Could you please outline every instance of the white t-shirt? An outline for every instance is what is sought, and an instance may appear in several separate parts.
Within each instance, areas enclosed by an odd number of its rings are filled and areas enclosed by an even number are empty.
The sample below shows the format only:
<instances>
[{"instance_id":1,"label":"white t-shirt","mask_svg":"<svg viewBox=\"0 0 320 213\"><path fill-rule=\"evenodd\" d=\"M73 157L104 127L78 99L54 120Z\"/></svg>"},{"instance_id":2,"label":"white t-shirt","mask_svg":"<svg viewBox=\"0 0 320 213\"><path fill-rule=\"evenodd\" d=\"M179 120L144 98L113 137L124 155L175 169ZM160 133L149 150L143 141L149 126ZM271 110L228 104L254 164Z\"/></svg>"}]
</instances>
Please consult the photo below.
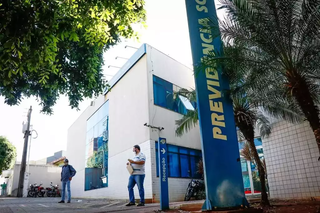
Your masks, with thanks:
<instances>
[{"instance_id":1,"label":"white t-shirt","mask_svg":"<svg viewBox=\"0 0 320 213\"><path fill-rule=\"evenodd\" d=\"M134 164L131 164L134 171L133 170L133 175L141 175L145 174L145 164L141 165L137 164L132 163ZM144 154L140 152L140 153L136 155L131 159L134 161L138 162L142 161L146 161L146 158Z\"/></svg>"}]
</instances>

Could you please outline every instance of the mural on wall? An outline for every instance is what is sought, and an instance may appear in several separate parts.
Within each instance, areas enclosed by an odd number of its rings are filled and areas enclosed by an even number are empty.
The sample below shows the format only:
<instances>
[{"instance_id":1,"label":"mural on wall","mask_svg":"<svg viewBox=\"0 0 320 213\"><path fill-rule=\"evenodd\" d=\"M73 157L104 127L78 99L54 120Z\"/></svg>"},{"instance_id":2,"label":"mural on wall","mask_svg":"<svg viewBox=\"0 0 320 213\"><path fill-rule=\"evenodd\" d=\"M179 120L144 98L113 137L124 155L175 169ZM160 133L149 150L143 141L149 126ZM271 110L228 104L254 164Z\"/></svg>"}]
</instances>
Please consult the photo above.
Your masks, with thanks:
<instances>
[{"instance_id":1,"label":"mural on wall","mask_svg":"<svg viewBox=\"0 0 320 213\"><path fill-rule=\"evenodd\" d=\"M85 176L85 191L90 190L106 187L108 186L108 141L109 107L109 103L107 100L87 121L87 126L86 149Z\"/></svg>"}]
</instances>

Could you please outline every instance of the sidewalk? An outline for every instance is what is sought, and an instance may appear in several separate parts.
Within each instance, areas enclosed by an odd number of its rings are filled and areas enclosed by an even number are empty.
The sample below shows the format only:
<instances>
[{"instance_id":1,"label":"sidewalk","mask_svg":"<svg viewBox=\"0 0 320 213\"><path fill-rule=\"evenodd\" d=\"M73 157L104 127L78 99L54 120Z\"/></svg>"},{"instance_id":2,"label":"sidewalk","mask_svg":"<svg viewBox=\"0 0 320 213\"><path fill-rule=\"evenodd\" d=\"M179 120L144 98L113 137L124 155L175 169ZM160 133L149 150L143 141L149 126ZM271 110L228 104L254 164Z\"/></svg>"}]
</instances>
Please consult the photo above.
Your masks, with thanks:
<instances>
[{"instance_id":1,"label":"sidewalk","mask_svg":"<svg viewBox=\"0 0 320 213\"><path fill-rule=\"evenodd\" d=\"M0 198L0 213L39 213L45 212L52 213L56 212L63 213L98 213L119 212L140 213L159 212L160 206L158 203L152 204L147 204L143 207L135 207L137 206L127 207L125 205L125 201L121 200L94 199L75 199L69 204L58 204L59 198ZM188 202L181 202L171 203L170 206L171 209L178 209L181 205L186 204L191 204L202 205L203 201L190 201Z\"/></svg>"}]
</instances>

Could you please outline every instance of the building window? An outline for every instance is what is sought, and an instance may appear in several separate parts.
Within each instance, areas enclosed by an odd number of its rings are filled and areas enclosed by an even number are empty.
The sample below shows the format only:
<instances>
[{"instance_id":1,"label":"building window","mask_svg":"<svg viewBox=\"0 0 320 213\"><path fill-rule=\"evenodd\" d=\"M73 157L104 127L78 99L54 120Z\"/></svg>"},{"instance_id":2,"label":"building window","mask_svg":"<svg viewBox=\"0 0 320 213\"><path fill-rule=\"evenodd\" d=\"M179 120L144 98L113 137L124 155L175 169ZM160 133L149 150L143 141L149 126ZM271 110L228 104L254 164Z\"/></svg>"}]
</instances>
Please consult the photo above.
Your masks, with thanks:
<instances>
[{"instance_id":1,"label":"building window","mask_svg":"<svg viewBox=\"0 0 320 213\"><path fill-rule=\"evenodd\" d=\"M201 160L202 156L201 151L199 150L191 149L187 148L168 144L167 146L168 168L168 177L183 178L201 178L201 175L197 173L197 165L200 160ZM158 148L158 144L156 141L156 160L157 176L159 176Z\"/></svg>"},{"instance_id":2,"label":"building window","mask_svg":"<svg viewBox=\"0 0 320 213\"><path fill-rule=\"evenodd\" d=\"M86 151L85 172L85 191L89 190L96 189L108 186L108 142L109 108L109 104L107 100L87 121Z\"/></svg>"},{"instance_id":3,"label":"building window","mask_svg":"<svg viewBox=\"0 0 320 213\"><path fill-rule=\"evenodd\" d=\"M165 108L182 114L187 114L188 109L189 110L194 110L195 103L191 103L187 98L180 95L176 95L175 93L179 91L181 88L173 84L154 75L153 76L153 84L154 100L154 104Z\"/></svg>"}]
</instances>

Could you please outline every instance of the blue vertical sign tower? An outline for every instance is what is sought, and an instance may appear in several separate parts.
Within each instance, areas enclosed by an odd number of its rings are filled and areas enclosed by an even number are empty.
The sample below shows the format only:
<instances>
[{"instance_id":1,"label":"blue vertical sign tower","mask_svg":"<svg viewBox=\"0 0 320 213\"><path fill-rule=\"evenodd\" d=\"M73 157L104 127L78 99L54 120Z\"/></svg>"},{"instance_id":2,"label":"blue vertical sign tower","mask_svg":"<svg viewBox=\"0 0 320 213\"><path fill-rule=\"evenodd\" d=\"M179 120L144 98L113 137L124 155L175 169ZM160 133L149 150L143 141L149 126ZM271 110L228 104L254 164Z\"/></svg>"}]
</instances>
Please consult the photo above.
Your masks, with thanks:
<instances>
[{"instance_id":1,"label":"blue vertical sign tower","mask_svg":"<svg viewBox=\"0 0 320 213\"><path fill-rule=\"evenodd\" d=\"M159 170L160 177L159 175L160 181L160 209L163 210L168 210L169 208L169 202L168 183L168 173L167 154L167 150L166 139L164 138L159 138L158 148L159 164Z\"/></svg>"},{"instance_id":2,"label":"blue vertical sign tower","mask_svg":"<svg viewBox=\"0 0 320 213\"><path fill-rule=\"evenodd\" d=\"M206 201L202 210L209 210L239 207L246 204L241 169L239 151L235 126L232 101L222 95L222 91L229 88L228 80L221 75L221 70L214 70L209 67L207 67L195 74L195 78L197 97L202 146L204 170L206 189ZM193 62L196 70L202 59L208 55L210 51L216 51L222 53L222 45L221 38L216 36L219 34L218 24L214 0L186 0L186 5ZM217 27L212 29L212 24Z\"/></svg>"}]
</instances>

